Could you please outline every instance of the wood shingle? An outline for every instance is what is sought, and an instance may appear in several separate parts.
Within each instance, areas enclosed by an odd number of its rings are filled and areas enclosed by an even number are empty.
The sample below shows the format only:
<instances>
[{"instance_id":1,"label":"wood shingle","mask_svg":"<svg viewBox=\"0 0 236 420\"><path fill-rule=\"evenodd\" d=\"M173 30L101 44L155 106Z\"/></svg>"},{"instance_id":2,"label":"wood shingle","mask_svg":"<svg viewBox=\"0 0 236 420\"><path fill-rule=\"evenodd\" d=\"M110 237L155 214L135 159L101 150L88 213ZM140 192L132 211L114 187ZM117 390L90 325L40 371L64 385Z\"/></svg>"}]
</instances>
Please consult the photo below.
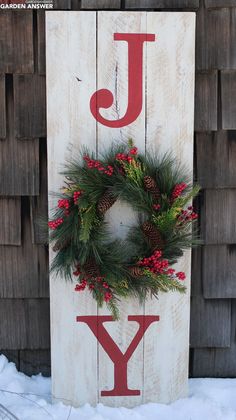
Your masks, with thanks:
<instances>
[{"instance_id":1,"label":"wood shingle","mask_svg":"<svg viewBox=\"0 0 236 420\"><path fill-rule=\"evenodd\" d=\"M236 245L234 244L232 245L210 245L203 247L203 291L204 297L208 299L221 298L236 298Z\"/></svg>"},{"instance_id":2,"label":"wood shingle","mask_svg":"<svg viewBox=\"0 0 236 420\"><path fill-rule=\"evenodd\" d=\"M46 139L40 139L40 151L39 155L40 159L40 192L39 196L30 196L31 212L32 240L33 244L44 244L48 243L48 231L42 228L42 220L47 220L48 216L48 210L47 199L48 195L47 180L47 148Z\"/></svg>"},{"instance_id":3,"label":"wood shingle","mask_svg":"<svg viewBox=\"0 0 236 420\"><path fill-rule=\"evenodd\" d=\"M81 8L84 9L119 9L121 5L121 1L119 0L81 0Z\"/></svg>"},{"instance_id":4,"label":"wood shingle","mask_svg":"<svg viewBox=\"0 0 236 420\"><path fill-rule=\"evenodd\" d=\"M205 72L196 72L195 87L196 91L195 96L195 131L204 131L217 130L217 71Z\"/></svg>"},{"instance_id":5,"label":"wood shingle","mask_svg":"<svg viewBox=\"0 0 236 420\"><path fill-rule=\"evenodd\" d=\"M29 376L41 373L44 376L50 376L51 372L51 368L50 351L49 349L44 349L42 350L20 350L19 353L19 370L24 372Z\"/></svg>"},{"instance_id":6,"label":"wood shingle","mask_svg":"<svg viewBox=\"0 0 236 420\"><path fill-rule=\"evenodd\" d=\"M17 138L37 138L46 136L46 93L45 76L36 74L32 75L14 75L14 99L15 121L15 132Z\"/></svg>"},{"instance_id":7,"label":"wood shingle","mask_svg":"<svg viewBox=\"0 0 236 420\"><path fill-rule=\"evenodd\" d=\"M230 347L231 317L231 301L228 299L221 299L217 300L209 299L210 300L205 299L201 296L196 296L191 299L191 322L190 343L191 347L197 348L214 347Z\"/></svg>"},{"instance_id":8,"label":"wood shingle","mask_svg":"<svg viewBox=\"0 0 236 420\"><path fill-rule=\"evenodd\" d=\"M236 99L235 101L236 93L236 71L225 70L221 72L221 87L222 109L222 128L232 130L236 129Z\"/></svg>"},{"instance_id":9,"label":"wood shingle","mask_svg":"<svg viewBox=\"0 0 236 420\"><path fill-rule=\"evenodd\" d=\"M46 70L46 54L45 47L46 49L45 42L45 13L46 12L38 10L40 11L37 11L37 61L38 73L41 74L45 74Z\"/></svg>"},{"instance_id":10,"label":"wood shingle","mask_svg":"<svg viewBox=\"0 0 236 420\"><path fill-rule=\"evenodd\" d=\"M236 329L236 302L234 299L232 302L231 327L231 342L229 348L213 348L209 349L205 348L196 348L193 353L192 361L191 365L191 376L198 377L236 377L236 337L235 333ZM219 318L216 318L215 323L217 324Z\"/></svg>"},{"instance_id":11,"label":"wood shingle","mask_svg":"<svg viewBox=\"0 0 236 420\"><path fill-rule=\"evenodd\" d=\"M0 245L0 298L37 298L48 297L49 293L48 286L48 254L46 249L42 246L32 244L29 205L28 199L22 199L22 242L21 246Z\"/></svg>"},{"instance_id":12,"label":"wood shingle","mask_svg":"<svg viewBox=\"0 0 236 420\"><path fill-rule=\"evenodd\" d=\"M23 11L19 11L1 10L0 17L0 73L34 73L33 47L33 14L31 10Z\"/></svg>"},{"instance_id":13,"label":"wood shingle","mask_svg":"<svg viewBox=\"0 0 236 420\"><path fill-rule=\"evenodd\" d=\"M146 9L150 8L155 9L159 9L163 8L168 9L178 9L180 8L196 10L199 6L199 0L126 0L126 4L125 5L127 9L132 8L141 8Z\"/></svg>"},{"instance_id":14,"label":"wood shingle","mask_svg":"<svg viewBox=\"0 0 236 420\"><path fill-rule=\"evenodd\" d=\"M14 124L14 120L12 117L14 113L13 88L12 75L7 75L7 90L6 99L7 121L7 136L6 140L0 141L0 196L12 196L35 195L39 194L39 144L38 139L30 140L17 140L15 137Z\"/></svg>"},{"instance_id":15,"label":"wood shingle","mask_svg":"<svg viewBox=\"0 0 236 420\"><path fill-rule=\"evenodd\" d=\"M221 8L236 7L236 0L204 0L206 8Z\"/></svg>"},{"instance_id":16,"label":"wood shingle","mask_svg":"<svg viewBox=\"0 0 236 420\"><path fill-rule=\"evenodd\" d=\"M224 189L206 190L204 196L204 213L202 219L202 230L204 239L206 244L232 244L236 243L236 228L235 219L236 197L236 189L230 188L232 189Z\"/></svg>"},{"instance_id":17,"label":"wood shingle","mask_svg":"<svg viewBox=\"0 0 236 420\"><path fill-rule=\"evenodd\" d=\"M49 299L38 299L0 299L0 317L1 321L0 332L0 342L2 348L15 350L26 349L48 349L50 344L49 312Z\"/></svg>"},{"instance_id":18,"label":"wood shingle","mask_svg":"<svg viewBox=\"0 0 236 420\"><path fill-rule=\"evenodd\" d=\"M236 131L233 130L229 131L221 131L223 130L212 133L208 132L196 134L195 147L196 171L196 176L198 181L202 188L236 187L236 173L235 169L236 155Z\"/></svg>"},{"instance_id":19,"label":"wood shingle","mask_svg":"<svg viewBox=\"0 0 236 420\"><path fill-rule=\"evenodd\" d=\"M21 202L20 198L0 198L0 212L1 216L0 223L0 245L21 245Z\"/></svg>"}]
</instances>

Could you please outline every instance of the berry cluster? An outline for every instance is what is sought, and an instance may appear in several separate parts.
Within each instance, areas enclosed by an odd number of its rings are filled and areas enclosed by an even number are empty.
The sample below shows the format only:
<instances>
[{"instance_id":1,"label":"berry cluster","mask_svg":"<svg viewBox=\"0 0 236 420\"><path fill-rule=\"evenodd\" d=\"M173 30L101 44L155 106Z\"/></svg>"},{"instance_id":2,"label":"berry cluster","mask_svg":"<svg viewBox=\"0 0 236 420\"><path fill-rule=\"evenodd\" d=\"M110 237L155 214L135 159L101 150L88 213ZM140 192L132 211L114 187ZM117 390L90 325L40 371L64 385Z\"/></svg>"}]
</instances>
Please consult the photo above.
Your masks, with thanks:
<instances>
[{"instance_id":1,"label":"berry cluster","mask_svg":"<svg viewBox=\"0 0 236 420\"><path fill-rule=\"evenodd\" d=\"M129 150L129 154L133 155L137 155L138 151L138 148L136 147L134 147Z\"/></svg>"},{"instance_id":2,"label":"berry cluster","mask_svg":"<svg viewBox=\"0 0 236 420\"><path fill-rule=\"evenodd\" d=\"M115 155L116 160L123 162L126 161L129 163L132 163L133 159L132 157L127 154L123 153L119 153Z\"/></svg>"},{"instance_id":3,"label":"berry cluster","mask_svg":"<svg viewBox=\"0 0 236 420\"><path fill-rule=\"evenodd\" d=\"M78 265L77 264L76 269L73 273L74 276L79 276L81 273L80 266Z\"/></svg>"},{"instance_id":4,"label":"berry cluster","mask_svg":"<svg viewBox=\"0 0 236 420\"><path fill-rule=\"evenodd\" d=\"M111 292L106 292L104 295L104 300L105 302L109 302L112 298L113 297Z\"/></svg>"},{"instance_id":5,"label":"berry cluster","mask_svg":"<svg viewBox=\"0 0 236 420\"><path fill-rule=\"evenodd\" d=\"M82 279L80 284L76 284L75 289L75 291L81 291L85 290L85 289L87 285L87 281L86 279Z\"/></svg>"},{"instance_id":6,"label":"berry cluster","mask_svg":"<svg viewBox=\"0 0 236 420\"><path fill-rule=\"evenodd\" d=\"M138 265L144 267L148 268L152 273L157 274L157 273L161 274L165 273L169 266L168 260L164 259L161 259L162 255L162 251L160 250L156 250L150 257L146 257L139 261Z\"/></svg>"},{"instance_id":7,"label":"berry cluster","mask_svg":"<svg viewBox=\"0 0 236 420\"><path fill-rule=\"evenodd\" d=\"M184 272L178 272L175 274L178 279L183 281L184 279L185 281L186 276Z\"/></svg>"},{"instance_id":8,"label":"berry cluster","mask_svg":"<svg viewBox=\"0 0 236 420\"><path fill-rule=\"evenodd\" d=\"M174 202L182 193L187 187L187 184L185 183L179 183L181 184L176 184L172 192L171 197L171 202Z\"/></svg>"},{"instance_id":9,"label":"berry cluster","mask_svg":"<svg viewBox=\"0 0 236 420\"><path fill-rule=\"evenodd\" d=\"M181 213L179 217L178 216L178 221L179 221L181 225L185 223L190 222L198 218L198 214L193 211L193 207L191 206L189 206L187 210L181 210Z\"/></svg>"},{"instance_id":10,"label":"berry cluster","mask_svg":"<svg viewBox=\"0 0 236 420\"><path fill-rule=\"evenodd\" d=\"M126 161L129 163L132 163L133 161L133 156L137 155L138 151L138 148L136 147L132 147L129 151L129 153L119 153L115 155L116 160L123 162Z\"/></svg>"},{"instance_id":11,"label":"berry cluster","mask_svg":"<svg viewBox=\"0 0 236 420\"><path fill-rule=\"evenodd\" d=\"M178 272L176 273L174 269L169 267L169 263L167 259L162 259L162 251L160 250L156 250L150 257L146 257L142 259L142 260L138 262L138 265L147 269L153 273L156 274L165 274L173 278L177 277L180 280L185 280L186 277L184 272Z\"/></svg>"},{"instance_id":12,"label":"berry cluster","mask_svg":"<svg viewBox=\"0 0 236 420\"><path fill-rule=\"evenodd\" d=\"M62 199L58 200L58 208L64 209L64 211L65 215L69 215L69 211L70 203L68 199Z\"/></svg>"},{"instance_id":13,"label":"berry cluster","mask_svg":"<svg viewBox=\"0 0 236 420\"><path fill-rule=\"evenodd\" d=\"M103 165L100 161L92 159L88 156L84 156L83 158L86 163L88 168L91 169L96 169L101 172L109 176L112 176L114 171L114 168L110 165L109 165L106 167L103 166Z\"/></svg>"},{"instance_id":14,"label":"berry cluster","mask_svg":"<svg viewBox=\"0 0 236 420\"><path fill-rule=\"evenodd\" d=\"M73 194L74 205L75 204L76 204L78 200L82 193L81 191L75 191Z\"/></svg>"},{"instance_id":15,"label":"berry cluster","mask_svg":"<svg viewBox=\"0 0 236 420\"><path fill-rule=\"evenodd\" d=\"M153 209L157 211L160 210L160 206L161 208L160 204L153 204Z\"/></svg>"},{"instance_id":16,"label":"berry cluster","mask_svg":"<svg viewBox=\"0 0 236 420\"><path fill-rule=\"evenodd\" d=\"M103 293L104 299L105 302L109 302L113 297L113 296L109 287L109 285L105 280L104 282L104 277L100 276L96 277L92 277L94 278L86 277L88 278L82 278L79 284L76 284L75 289L75 291L81 291L85 290L86 286L91 290L95 289L95 287L99 289ZM81 273L79 266L78 267L77 265L76 270L73 274L78 277Z\"/></svg>"},{"instance_id":17,"label":"berry cluster","mask_svg":"<svg viewBox=\"0 0 236 420\"><path fill-rule=\"evenodd\" d=\"M63 218L58 218L52 221L49 221L48 224L49 228L53 230L57 229L63 222L64 221Z\"/></svg>"}]
</instances>

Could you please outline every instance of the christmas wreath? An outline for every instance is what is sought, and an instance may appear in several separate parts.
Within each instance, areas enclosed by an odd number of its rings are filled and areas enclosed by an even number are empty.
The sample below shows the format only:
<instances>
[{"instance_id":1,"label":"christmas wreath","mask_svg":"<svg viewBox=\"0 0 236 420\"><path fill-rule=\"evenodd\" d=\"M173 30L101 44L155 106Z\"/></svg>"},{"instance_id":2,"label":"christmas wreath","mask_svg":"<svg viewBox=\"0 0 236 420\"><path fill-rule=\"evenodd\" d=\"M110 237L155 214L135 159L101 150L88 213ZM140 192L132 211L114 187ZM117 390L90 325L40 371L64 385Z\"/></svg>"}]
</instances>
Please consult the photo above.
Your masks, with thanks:
<instances>
[{"instance_id":1,"label":"christmas wreath","mask_svg":"<svg viewBox=\"0 0 236 420\"><path fill-rule=\"evenodd\" d=\"M178 291L182 293L186 290L184 284L185 272L176 272L172 266L183 254L183 250L192 246L196 243L194 231L192 225L197 218L192 206L187 206L200 190L198 186L192 186L184 169L168 154L159 159L155 154L141 154L130 140L128 145L112 146L100 161L84 150L81 158L71 160L66 164L63 173L66 181L61 193L57 194L58 205L53 211L52 219L48 223L50 230L50 240L56 253L52 263L51 269L67 278L76 280L75 291L89 290L101 307L105 301L115 317L118 317L118 304L121 297L136 296L141 302L149 295L157 296L159 292ZM128 203L137 214L137 225L129 228L126 239L113 238L106 220L105 214L118 199Z\"/></svg>"}]
</instances>

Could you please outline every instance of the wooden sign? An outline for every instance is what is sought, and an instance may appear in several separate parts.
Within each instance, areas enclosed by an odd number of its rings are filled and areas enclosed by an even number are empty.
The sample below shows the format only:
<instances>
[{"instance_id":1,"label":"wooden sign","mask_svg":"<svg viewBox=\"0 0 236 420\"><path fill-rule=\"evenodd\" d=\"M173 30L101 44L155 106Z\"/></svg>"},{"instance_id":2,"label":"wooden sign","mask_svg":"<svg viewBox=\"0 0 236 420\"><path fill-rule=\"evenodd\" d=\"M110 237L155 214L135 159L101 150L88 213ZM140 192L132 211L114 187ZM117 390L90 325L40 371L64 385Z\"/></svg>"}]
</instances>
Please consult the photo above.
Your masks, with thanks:
<instances>
[{"instance_id":1,"label":"wooden sign","mask_svg":"<svg viewBox=\"0 0 236 420\"><path fill-rule=\"evenodd\" d=\"M55 12L47 12L47 102L48 124L48 167L49 191L56 191L62 186L62 179L59 175L63 162L83 144L99 154L114 141L125 142L131 137L142 151L154 149L161 153L171 151L176 158L187 166L191 177L193 165L194 50L195 38L195 17L194 13L124 12ZM189 332L189 290L191 254L189 250L179 262L179 269L187 274L188 293L184 296L177 293L160 294L159 300L151 299L141 306L135 299L121 302L121 319L114 322L106 308L98 309L95 301L87 291L82 294L74 293L74 284L66 282L63 278L50 278L51 306L51 330L53 395L68 404L81 405L87 402L94 405L99 402L114 406L133 406L148 402L159 402L168 403L187 394ZM127 205L116 203L108 213L108 221L115 236L125 237L127 227L134 223L134 214ZM50 205L55 204L50 196Z\"/></svg>"}]
</instances>

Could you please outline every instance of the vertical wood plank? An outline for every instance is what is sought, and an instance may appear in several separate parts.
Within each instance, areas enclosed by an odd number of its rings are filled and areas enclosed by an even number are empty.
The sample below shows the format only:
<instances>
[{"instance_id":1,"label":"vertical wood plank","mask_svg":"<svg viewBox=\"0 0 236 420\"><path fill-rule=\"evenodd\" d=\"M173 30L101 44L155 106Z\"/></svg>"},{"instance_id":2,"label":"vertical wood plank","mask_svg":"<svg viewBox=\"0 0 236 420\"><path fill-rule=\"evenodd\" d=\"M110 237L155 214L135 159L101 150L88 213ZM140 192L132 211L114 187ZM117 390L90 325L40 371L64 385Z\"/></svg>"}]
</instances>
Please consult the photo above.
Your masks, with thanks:
<instances>
[{"instance_id":1,"label":"vertical wood plank","mask_svg":"<svg viewBox=\"0 0 236 420\"><path fill-rule=\"evenodd\" d=\"M64 13L52 11L47 13L46 25L47 47L47 87L48 137L48 169L49 191L57 191L62 186L63 178L58 175L67 157L71 156L71 149L75 155L86 138L86 146L96 151L96 123L89 110L89 101L96 88L96 14L83 12ZM63 278L51 278L50 284L51 294L51 342L52 354L53 396L73 405L82 405L88 401L92 404L97 404L97 340L88 329L86 324L76 322L76 315L97 315L97 305L89 293L79 294L74 292L74 284L68 284ZM80 380L81 368L86 372L86 384ZM50 198L50 209L56 202ZM75 359L80 362L75 366ZM78 82L76 76L83 81ZM49 258L53 258L52 251ZM86 53L83 52L86 45ZM86 340L82 339L86 336Z\"/></svg>"},{"instance_id":2,"label":"vertical wood plank","mask_svg":"<svg viewBox=\"0 0 236 420\"><path fill-rule=\"evenodd\" d=\"M146 12L141 13L121 12L98 12L98 18L97 83L98 89L105 87L114 93L114 102L112 107L106 110L102 110L102 115L108 119L119 119L125 114L128 102L127 96L128 54L127 42L113 41L113 34L117 32L122 33L130 32L131 27L133 33L146 33ZM129 138L133 138L137 146L141 151L145 151L145 104L137 120L128 126L121 128L110 128L98 123L97 131L98 153L110 146L112 141L118 143L127 142ZM107 324L107 329L124 353L137 332L138 324L134 322L128 322L128 315L144 315L144 308L138 304L137 300L121 301L120 307L121 319L117 322ZM141 396L117 397L99 397L99 401L114 406L133 406L143 403L143 339L128 363L128 386L132 389L140 389ZM107 213L107 219L115 236L125 238L128 227L134 224L136 218L134 213L128 205L117 203ZM99 345L99 395L102 389L108 390L113 388L114 369L113 364L101 347ZM144 44L144 62L143 67L144 73L143 80L145 80L146 57ZM99 311L99 315L108 313L105 308ZM143 96L145 99L145 83L143 83ZM109 61L105 58L109 56Z\"/></svg>"},{"instance_id":3,"label":"vertical wood plank","mask_svg":"<svg viewBox=\"0 0 236 420\"><path fill-rule=\"evenodd\" d=\"M147 45L147 86L146 90L147 112L147 151L155 150L159 153L172 152L176 159L187 167L191 179L193 171L193 123L194 101L194 67L195 15L190 13L167 13L163 14L148 13L147 18L147 29L149 33L156 33L157 41L154 49L151 45ZM151 325L149 333L144 337L144 399L151 402L158 401L164 403L187 395L187 389L188 367L186 363L188 359L189 337L189 303L191 260L191 252L187 251L182 259L178 263L176 268L186 273L187 294L183 295L176 293L161 294L158 301L153 299L145 302L145 314L161 315L159 323ZM160 362L165 354L165 362Z\"/></svg>"}]
</instances>

